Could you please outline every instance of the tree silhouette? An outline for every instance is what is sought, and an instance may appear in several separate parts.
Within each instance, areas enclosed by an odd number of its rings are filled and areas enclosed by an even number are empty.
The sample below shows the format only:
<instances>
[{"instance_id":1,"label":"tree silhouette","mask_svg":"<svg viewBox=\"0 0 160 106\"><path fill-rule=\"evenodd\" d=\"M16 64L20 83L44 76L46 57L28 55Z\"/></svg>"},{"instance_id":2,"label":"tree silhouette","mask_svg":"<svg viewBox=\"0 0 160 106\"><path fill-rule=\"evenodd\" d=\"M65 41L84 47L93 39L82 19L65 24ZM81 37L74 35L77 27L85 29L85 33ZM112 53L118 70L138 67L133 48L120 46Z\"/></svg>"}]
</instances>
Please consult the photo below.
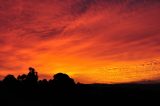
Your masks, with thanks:
<instances>
[{"instance_id":1,"label":"tree silhouette","mask_svg":"<svg viewBox=\"0 0 160 106\"><path fill-rule=\"evenodd\" d=\"M11 86L15 86L17 83L17 79L14 77L15 76L10 74L8 75L3 79L3 83L6 85Z\"/></svg>"},{"instance_id":2,"label":"tree silhouette","mask_svg":"<svg viewBox=\"0 0 160 106\"><path fill-rule=\"evenodd\" d=\"M60 89L67 89L65 90L69 89L72 89L75 85L75 84L74 80L67 75L67 74L62 73L58 73L53 76L54 80L53 78L53 84L55 88Z\"/></svg>"},{"instance_id":3,"label":"tree silhouette","mask_svg":"<svg viewBox=\"0 0 160 106\"><path fill-rule=\"evenodd\" d=\"M29 72L26 77L26 83L30 85L36 85L38 80L38 73L36 72L34 68L30 67L29 68Z\"/></svg>"},{"instance_id":4,"label":"tree silhouette","mask_svg":"<svg viewBox=\"0 0 160 106\"><path fill-rule=\"evenodd\" d=\"M18 75L17 80L21 82L25 81L27 77L27 75L25 74L21 74L23 75Z\"/></svg>"}]
</instances>

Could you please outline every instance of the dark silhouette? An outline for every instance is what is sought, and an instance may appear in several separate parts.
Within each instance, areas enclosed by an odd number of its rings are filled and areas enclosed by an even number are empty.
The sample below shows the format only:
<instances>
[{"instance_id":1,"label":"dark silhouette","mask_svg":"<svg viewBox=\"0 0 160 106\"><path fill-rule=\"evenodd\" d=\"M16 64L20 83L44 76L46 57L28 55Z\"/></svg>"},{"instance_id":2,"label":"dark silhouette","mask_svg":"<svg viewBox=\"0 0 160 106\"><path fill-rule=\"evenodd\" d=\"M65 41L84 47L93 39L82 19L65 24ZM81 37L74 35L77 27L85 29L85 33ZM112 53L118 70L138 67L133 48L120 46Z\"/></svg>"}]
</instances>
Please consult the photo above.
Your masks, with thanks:
<instances>
[{"instance_id":1,"label":"dark silhouette","mask_svg":"<svg viewBox=\"0 0 160 106\"><path fill-rule=\"evenodd\" d=\"M58 73L53 76L54 80L53 78L53 84L55 88L63 90L62 89L68 90L66 89L72 89L75 85L75 84L74 80L67 75L67 74L62 73Z\"/></svg>"},{"instance_id":2,"label":"dark silhouette","mask_svg":"<svg viewBox=\"0 0 160 106\"><path fill-rule=\"evenodd\" d=\"M34 86L37 84L38 79L38 75L34 68L30 67L29 68L29 72L26 77L26 83L33 87Z\"/></svg>"},{"instance_id":3,"label":"dark silhouette","mask_svg":"<svg viewBox=\"0 0 160 106\"><path fill-rule=\"evenodd\" d=\"M33 82L37 82L38 80L38 75L34 68L30 67L29 68L29 72L26 78L26 80Z\"/></svg>"},{"instance_id":4,"label":"dark silhouette","mask_svg":"<svg viewBox=\"0 0 160 106\"><path fill-rule=\"evenodd\" d=\"M26 74L21 74L23 75L18 75L17 80L21 82L24 82L26 80L27 76Z\"/></svg>"},{"instance_id":5,"label":"dark silhouette","mask_svg":"<svg viewBox=\"0 0 160 106\"><path fill-rule=\"evenodd\" d=\"M8 75L3 79L3 83L8 86L13 86L17 84L17 79L14 77L15 76L10 74Z\"/></svg>"},{"instance_id":6,"label":"dark silhouette","mask_svg":"<svg viewBox=\"0 0 160 106\"><path fill-rule=\"evenodd\" d=\"M129 102L136 105L140 103L147 103L151 102L152 104L157 103L156 100L159 100L160 96L160 84L137 84L133 83L127 84L83 84L79 82L76 84L74 80L64 73L58 73L54 75L53 74L53 79L48 80L46 79L38 80L38 75L34 68L30 67L29 69L29 73L20 75L16 78L12 75L8 75L1 81L0 82L0 105L5 106L64 106L64 105L68 106L74 105L72 106L83 105L106 105L111 104L111 106L114 105L128 105L127 103ZM160 104L159 101L158 104Z\"/></svg>"}]
</instances>

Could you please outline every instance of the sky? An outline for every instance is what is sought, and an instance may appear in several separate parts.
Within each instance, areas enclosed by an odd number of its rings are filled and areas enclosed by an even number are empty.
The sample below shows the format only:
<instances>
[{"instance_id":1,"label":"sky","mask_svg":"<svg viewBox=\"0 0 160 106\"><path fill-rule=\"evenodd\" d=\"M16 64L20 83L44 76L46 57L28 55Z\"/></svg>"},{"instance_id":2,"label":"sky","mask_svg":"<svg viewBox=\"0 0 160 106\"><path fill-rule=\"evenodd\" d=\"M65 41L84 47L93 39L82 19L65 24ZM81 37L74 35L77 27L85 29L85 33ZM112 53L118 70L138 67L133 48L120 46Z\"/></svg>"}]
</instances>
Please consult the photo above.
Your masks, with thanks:
<instances>
[{"instance_id":1,"label":"sky","mask_svg":"<svg viewBox=\"0 0 160 106\"><path fill-rule=\"evenodd\" d=\"M160 0L0 0L0 79L2 79L8 74L12 74L16 76L20 74L27 73L30 66L34 67L38 73L40 79L46 78L48 79L52 79L54 74L61 72L66 73L78 82L85 83L117 83L140 82L160 82Z\"/></svg>"}]
</instances>

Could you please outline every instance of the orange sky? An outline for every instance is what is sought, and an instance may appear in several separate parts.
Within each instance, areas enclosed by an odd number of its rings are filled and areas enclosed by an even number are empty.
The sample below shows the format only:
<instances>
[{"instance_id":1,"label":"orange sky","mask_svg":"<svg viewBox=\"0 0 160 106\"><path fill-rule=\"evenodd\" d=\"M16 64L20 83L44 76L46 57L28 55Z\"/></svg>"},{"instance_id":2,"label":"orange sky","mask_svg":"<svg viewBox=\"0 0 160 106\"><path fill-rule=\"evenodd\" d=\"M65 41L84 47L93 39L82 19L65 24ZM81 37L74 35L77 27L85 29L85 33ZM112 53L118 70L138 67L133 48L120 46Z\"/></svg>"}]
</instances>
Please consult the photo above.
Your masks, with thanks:
<instances>
[{"instance_id":1,"label":"orange sky","mask_svg":"<svg viewBox=\"0 0 160 106\"><path fill-rule=\"evenodd\" d=\"M153 81L160 81L160 13L160 0L13 0L0 0L0 74L0 80L6 75L10 73L16 75L28 72L28 67L31 66L35 67L38 72L41 79L44 78L50 79L56 72L63 72L68 74L77 81L84 83L116 83L144 81L148 80Z\"/></svg>"}]
</instances>

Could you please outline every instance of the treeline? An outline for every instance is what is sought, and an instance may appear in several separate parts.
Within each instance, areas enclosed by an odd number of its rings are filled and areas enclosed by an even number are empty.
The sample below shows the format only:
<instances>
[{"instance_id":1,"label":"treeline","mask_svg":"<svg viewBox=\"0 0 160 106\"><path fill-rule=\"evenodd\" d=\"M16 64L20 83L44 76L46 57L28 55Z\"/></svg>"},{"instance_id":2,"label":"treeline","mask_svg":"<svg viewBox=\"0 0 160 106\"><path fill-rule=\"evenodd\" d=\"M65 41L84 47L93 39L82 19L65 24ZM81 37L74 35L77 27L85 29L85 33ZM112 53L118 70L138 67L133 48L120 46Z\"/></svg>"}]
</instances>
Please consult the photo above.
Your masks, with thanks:
<instances>
[{"instance_id":1,"label":"treeline","mask_svg":"<svg viewBox=\"0 0 160 106\"><path fill-rule=\"evenodd\" d=\"M5 77L4 78L1 83L1 85L6 85L4 86L12 88L15 87L24 87L28 88L45 87L50 87L48 86L55 88L56 90L56 88L60 90L61 89L66 89L64 90L69 89L67 90L72 89L76 86L74 85L76 85L74 80L71 78L66 74L62 73L58 73L53 76L53 79L48 80L44 79L42 80L38 80L38 73L34 68L30 67L29 68L29 73L27 74L18 75L17 79L14 75L12 75L10 74Z\"/></svg>"},{"instance_id":2,"label":"treeline","mask_svg":"<svg viewBox=\"0 0 160 106\"><path fill-rule=\"evenodd\" d=\"M38 79L38 73L34 68L30 67L29 68L29 72L26 74L18 75L17 78L13 75L10 74L4 77L5 78L1 81L0 82L0 106L2 105L3 106L54 106L61 105L63 104L62 100L67 100L67 101L76 97L80 97L77 95L81 93L77 90L78 86L73 79L68 76L67 74L63 73L58 73L54 75L52 79L48 80L45 79L41 80Z\"/></svg>"},{"instance_id":3,"label":"treeline","mask_svg":"<svg viewBox=\"0 0 160 106\"><path fill-rule=\"evenodd\" d=\"M111 85L105 84L85 84L75 83L75 81L66 74L62 73L58 73L54 75L52 79L48 80L45 79L41 80L38 79L38 74L34 68L30 67L28 73L26 74L18 75L17 79L14 75L7 75L0 83L0 106L66 106L64 105L71 106L76 106L81 105L79 106L92 105L105 106L109 104L114 105L122 105L126 104L127 105L127 106L131 104L127 104L129 102L133 104L138 105L140 102L144 104L145 103L151 102L152 104L157 102L154 100L159 101L160 95L160 84L114 84L109 84Z\"/></svg>"}]
</instances>

